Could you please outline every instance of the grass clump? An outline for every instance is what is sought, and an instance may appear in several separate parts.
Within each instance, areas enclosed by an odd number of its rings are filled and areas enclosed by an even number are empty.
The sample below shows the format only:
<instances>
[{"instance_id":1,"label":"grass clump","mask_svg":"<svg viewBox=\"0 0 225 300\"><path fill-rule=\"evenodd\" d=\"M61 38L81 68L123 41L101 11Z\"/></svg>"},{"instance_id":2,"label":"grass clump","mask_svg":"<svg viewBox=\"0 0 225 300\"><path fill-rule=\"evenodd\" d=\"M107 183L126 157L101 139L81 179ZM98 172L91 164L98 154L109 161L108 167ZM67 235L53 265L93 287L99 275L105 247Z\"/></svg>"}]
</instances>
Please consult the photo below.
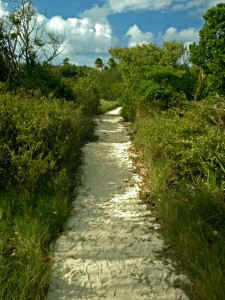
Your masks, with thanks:
<instances>
[{"instance_id":1,"label":"grass clump","mask_svg":"<svg viewBox=\"0 0 225 300\"><path fill-rule=\"evenodd\" d=\"M68 214L68 203L62 195L60 196L52 191L45 192L35 196L30 195L13 190L1 193L0 197L1 217L1 234L0 257L1 266L0 271L0 299L45 299L45 297L51 272L52 262L50 251L50 243L55 237L63 225ZM35 202L35 208L31 208L30 203Z\"/></svg>"},{"instance_id":2,"label":"grass clump","mask_svg":"<svg viewBox=\"0 0 225 300\"><path fill-rule=\"evenodd\" d=\"M164 238L173 248L172 254L177 256L187 272L194 285L197 299L211 300L224 299L225 295L224 283L225 279L225 252L224 248L225 240L225 200L224 195L225 173L225 157L224 150L225 142L223 118L224 110L223 99L212 98L199 102L184 103L183 108L174 108L167 111L145 110L140 112L134 125L136 133L134 139L136 147L140 150L148 170L148 186L150 195L147 201L160 212Z\"/></svg>"}]
</instances>

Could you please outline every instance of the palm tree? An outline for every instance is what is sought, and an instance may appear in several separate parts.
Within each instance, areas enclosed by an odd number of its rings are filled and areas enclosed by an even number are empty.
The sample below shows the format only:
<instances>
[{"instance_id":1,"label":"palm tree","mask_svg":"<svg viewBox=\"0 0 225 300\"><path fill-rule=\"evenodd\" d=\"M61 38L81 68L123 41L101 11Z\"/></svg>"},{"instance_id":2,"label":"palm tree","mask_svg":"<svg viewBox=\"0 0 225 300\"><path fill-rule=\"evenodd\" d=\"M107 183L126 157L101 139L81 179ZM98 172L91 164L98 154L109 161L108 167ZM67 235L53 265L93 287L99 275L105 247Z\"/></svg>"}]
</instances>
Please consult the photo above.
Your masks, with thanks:
<instances>
[{"instance_id":1,"label":"palm tree","mask_svg":"<svg viewBox=\"0 0 225 300\"><path fill-rule=\"evenodd\" d=\"M95 63L95 68L101 70L102 70L104 65L102 59L100 58L96 58Z\"/></svg>"},{"instance_id":2,"label":"palm tree","mask_svg":"<svg viewBox=\"0 0 225 300\"><path fill-rule=\"evenodd\" d=\"M111 68L115 68L117 64L113 58L109 58L108 63L107 61L107 65Z\"/></svg>"}]
</instances>

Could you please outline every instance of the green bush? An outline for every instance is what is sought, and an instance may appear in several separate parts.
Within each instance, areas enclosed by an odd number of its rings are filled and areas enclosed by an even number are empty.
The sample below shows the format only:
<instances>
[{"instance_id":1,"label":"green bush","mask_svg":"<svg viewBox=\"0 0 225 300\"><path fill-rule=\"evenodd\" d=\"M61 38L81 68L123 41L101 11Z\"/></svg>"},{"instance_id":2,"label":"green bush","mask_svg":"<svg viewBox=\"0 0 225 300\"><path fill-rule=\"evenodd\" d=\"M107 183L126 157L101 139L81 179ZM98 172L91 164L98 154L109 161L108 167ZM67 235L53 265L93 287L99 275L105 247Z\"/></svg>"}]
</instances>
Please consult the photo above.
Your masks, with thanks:
<instances>
[{"instance_id":1,"label":"green bush","mask_svg":"<svg viewBox=\"0 0 225 300\"><path fill-rule=\"evenodd\" d=\"M76 156L82 137L84 129L86 125L79 109L72 103L60 101L53 99L48 99L39 95L31 95L26 96L22 93L21 95L3 94L0 99L0 152L1 158L0 166L1 180L0 184L2 187L8 185L15 186L32 190L41 182L54 173L61 170L66 160L71 160L71 156Z\"/></svg>"},{"instance_id":2,"label":"green bush","mask_svg":"<svg viewBox=\"0 0 225 300\"><path fill-rule=\"evenodd\" d=\"M73 90L75 95L76 101L76 102L79 106L84 114L88 116L94 116L98 111L99 106L100 102L96 86L96 81L97 79L95 75L90 73L89 76L80 78L74 82Z\"/></svg>"},{"instance_id":3,"label":"green bush","mask_svg":"<svg viewBox=\"0 0 225 300\"><path fill-rule=\"evenodd\" d=\"M54 68L48 65L36 65L31 72L27 73L28 72L21 67L21 73L13 78L9 85L9 89L14 91L22 88L27 91L31 90L32 91L39 90L42 96L46 96L51 95L56 98L60 99L69 100L76 100L74 95L73 90L70 85L63 81L60 75L54 72Z\"/></svg>"},{"instance_id":4,"label":"green bush","mask_svg":"<svg viewBox=\"0 0 225 300\"><path fill-rule=\"evenodd\" d=\"M149 108L150 112L146 115L140 114L139 120L137 120L135 127L139 133L138 143L140 147L144 147L154 161L154 159L162 158L176 163L171 171L176 179L187 178L191 179L193 175L205 178L206 172L202 165L202 161L212 164L214 160L213 156L209 150L214 149L224 157L224 152L225 140L219 125L221 116L223 113L223 106L217 100L208 99L210 100L199 102L183 102L183 108L172 109L163 112L159 111L151 111L151 107ZM145 108L145 112L149 110Z\"/></svg>"}]
</instances>

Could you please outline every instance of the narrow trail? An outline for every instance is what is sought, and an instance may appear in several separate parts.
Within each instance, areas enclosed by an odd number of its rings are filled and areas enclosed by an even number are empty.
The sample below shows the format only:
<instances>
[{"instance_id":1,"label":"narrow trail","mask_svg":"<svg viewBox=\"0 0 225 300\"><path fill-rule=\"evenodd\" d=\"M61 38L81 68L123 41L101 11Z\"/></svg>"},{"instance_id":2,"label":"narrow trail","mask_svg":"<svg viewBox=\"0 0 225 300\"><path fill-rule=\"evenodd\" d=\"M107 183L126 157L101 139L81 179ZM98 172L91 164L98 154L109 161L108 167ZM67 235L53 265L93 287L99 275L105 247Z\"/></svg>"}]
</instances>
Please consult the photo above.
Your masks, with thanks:
<instances>
[{"instance_id":1,"label":"narrow trail","mask_svg":"<svg viewBox=\"0 0 225 300\"><path fill-rule=\"evenodd\" d=\"M48 300L88 299L92 300L109 299L122 300L137 300L141 299L152 300L170 300L180 299L185 300L189 299L180 288L173 287L175 282L188 280L182 274L177 275L170 261L164 262L158 254L163 247L163 241L160 237L158 231L159 226L149 211L139 198L138 194L140 178L135 173L129 153L131 143L120 120L119 108L97 118L96 134L100 137L97 142L88 143L84 148L83 184L75 201L73 211L68 221L67 230L56 242L55 267L48 295Z\"/></svg>"}]
</instances>

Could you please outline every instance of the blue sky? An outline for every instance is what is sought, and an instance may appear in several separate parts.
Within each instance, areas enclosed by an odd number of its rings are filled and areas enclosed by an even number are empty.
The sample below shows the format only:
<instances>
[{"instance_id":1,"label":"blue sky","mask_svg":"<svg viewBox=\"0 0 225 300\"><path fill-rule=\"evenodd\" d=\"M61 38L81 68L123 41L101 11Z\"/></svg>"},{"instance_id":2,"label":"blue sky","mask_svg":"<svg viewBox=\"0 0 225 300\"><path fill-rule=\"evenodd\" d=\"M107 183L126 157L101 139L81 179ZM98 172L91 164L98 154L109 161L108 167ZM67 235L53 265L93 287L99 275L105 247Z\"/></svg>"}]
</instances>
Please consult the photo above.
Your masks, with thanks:
<instances>
[{"instance_id":1,"label":"blue sky","mask_svg":"<svg viewBox=\"0 0 225 300\"><path fill-rule=\"evenodd\" d=\"M214 6L219 3L225 3L225 0L97 0L93 1L89 0L32 0L39 14L40 20L44 20L48 30L56 30L60 33L65 34L65 48L58 58L57 63L61 63L64 57L69 57L70 62L82 65L93 65L94 61L97 57L101 57L106 63L109 56L108 49L112 47L121 46L131 47L139 44L152 42L161 45L162 41L176 40L187 45L193 42L198 42L199 36L198 32L204 24L202 16L207 9ZM9 9L11 1L0 1L0 12Z\"/></svg>"}]
</instances>

